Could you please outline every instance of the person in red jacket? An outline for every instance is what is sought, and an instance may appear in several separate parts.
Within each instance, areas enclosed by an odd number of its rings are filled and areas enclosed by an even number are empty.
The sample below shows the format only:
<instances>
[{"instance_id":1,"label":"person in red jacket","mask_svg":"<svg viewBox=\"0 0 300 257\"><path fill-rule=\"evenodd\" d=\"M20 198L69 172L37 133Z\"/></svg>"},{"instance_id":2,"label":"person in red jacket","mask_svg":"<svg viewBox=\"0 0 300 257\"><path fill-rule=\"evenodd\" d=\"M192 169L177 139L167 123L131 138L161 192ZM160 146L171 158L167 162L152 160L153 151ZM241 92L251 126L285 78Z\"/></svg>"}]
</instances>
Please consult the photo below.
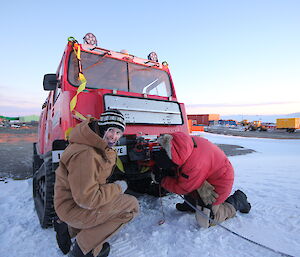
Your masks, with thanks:
<instances>
[{"instance_id":1,"label":"person in red jacket","mask_svg":"<svg viewBox=\"0 0 300 257\"><path fill-rule=\"evenodd\" d=\"M156 163L155 179L160 181L162 187L169 191L177 194L184 195L185 203L177 203L176 208L180 211L191 211L195 212L194 208L190 207L190 204L198 208L211 217L213 221L218 223L235 216L236 212L248 213L252 207L247 200L247 196L240 190L235 191L233 195L229 196L231 192L234 180L234 170L229 160L223 151L215 145L206 139L196 136L191 136L181 132L177 132L172 134L165 134L159 138L159 142L163 149L153 158ZM204 218L196 211L196 219L201 227L209 227L209 220Z\"/></svg>"}]
</instances>

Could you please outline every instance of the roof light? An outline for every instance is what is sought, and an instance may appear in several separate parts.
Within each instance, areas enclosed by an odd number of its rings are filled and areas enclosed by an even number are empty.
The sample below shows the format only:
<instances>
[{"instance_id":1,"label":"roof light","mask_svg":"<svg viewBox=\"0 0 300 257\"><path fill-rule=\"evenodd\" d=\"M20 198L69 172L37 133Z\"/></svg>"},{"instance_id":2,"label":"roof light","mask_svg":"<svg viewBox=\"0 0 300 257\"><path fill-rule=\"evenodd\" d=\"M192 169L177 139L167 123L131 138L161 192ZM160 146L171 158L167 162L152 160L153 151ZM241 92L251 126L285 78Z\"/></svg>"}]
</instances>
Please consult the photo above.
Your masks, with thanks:
<instances>
[{"instance_id":1,"label":"roof light","mask_svg":"<svg viewBox=\"0 0 300 257\"><path fill-rule=\"evenodd\" d=\"M151 52L148 56L148 60L156 62L158 62L158 58L156 53L155 52Z\"/></svg>"},{"instance_id":2,"label":"roof light","mask_svg":"<svg viewBox=\"0 0 300 257\"><path fill-rule=\"evenodd\" d=\"M87 33L84 37L83 39L85 43L92 45L98 46L97 45L97 40L94 34L90 33Z\"/></svg>"},{"instance_id":3,"label":"roof light","mask_svg":"<svg viewBox=\"0 0 300 257\"><path fill-rule=\"evenodd\" d=\"M164 66L168 66L168 63L165 61L163 61L162 64Z\"/></svg>"},{"instance_id":4,"label":"roof light","mask_svg":"<svg viewBox=\"0 0 300 257\"><path fill-rule=\"evenodd\" d=\"M123 49L119 52L123 54L129 55L128 50L124 49Z\"/></svg>"}]
</instances>

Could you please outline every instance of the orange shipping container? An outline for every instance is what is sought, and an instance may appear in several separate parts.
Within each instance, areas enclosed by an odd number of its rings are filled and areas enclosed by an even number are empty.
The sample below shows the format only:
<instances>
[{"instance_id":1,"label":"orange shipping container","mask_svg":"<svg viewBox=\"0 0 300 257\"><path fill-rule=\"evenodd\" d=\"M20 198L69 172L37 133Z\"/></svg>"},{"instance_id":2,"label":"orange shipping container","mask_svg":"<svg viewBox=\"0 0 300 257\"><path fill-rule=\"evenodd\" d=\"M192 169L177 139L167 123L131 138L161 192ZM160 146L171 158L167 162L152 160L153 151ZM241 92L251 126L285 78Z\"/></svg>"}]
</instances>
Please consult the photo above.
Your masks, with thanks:
<instances>
[{"instance_id":1,"label":"orange shipping container","mask_svg":"<svg viewBox=\"0 0 300 257\"><path fill-rule=\"evenodd\" d=\"M191 129L193 131L204 131L204 126L194 125L193 125Z\"/></svg>"},{"instance_id":2,"label":"orange shipping container","mask_svg":"<svg viewBox=\"0 0 300 257\"><path fill-rule=\"evenodd\" d=\"M195 120L196 122L196 124L200 124L208 126L209 125L209 121L213 120L217 121L220 120L220 115L218 114L188 114L187 116L189 120Z\"/></svg>"},{"instance_id":3,"label":"orange shipping container","mask_svg":"<svg viewBox=\"0 0 300 257\"><path fill-rule=\"evenodd\" d=\"M276 127L279 129L284 129L288 128L295 129L300 129L300 118L286 118L284 119L276 119Z\"/></svg>"},{"instance_id":4,"label":"orange shipping container","mask_svg":"<svg viewBox=\"0 0 300 257\"><path fill-rule=\"evenodd\" d=\"M188 125L189 133L193 132L192 131L192 129L193 121L189 119L188 119Z\"/></svg>"},{"instance_id":5,"label":"orange shipping container","mask_svg":"<svg viewBox=\"0 0 300 257\"><path fill-rule=\"evenodd\" d=\"M195 125L194 122L194 120L188 120L188 123L189 133L192 133L194 131L204 131L204 126Z\"/></svg>"}]
</instances>

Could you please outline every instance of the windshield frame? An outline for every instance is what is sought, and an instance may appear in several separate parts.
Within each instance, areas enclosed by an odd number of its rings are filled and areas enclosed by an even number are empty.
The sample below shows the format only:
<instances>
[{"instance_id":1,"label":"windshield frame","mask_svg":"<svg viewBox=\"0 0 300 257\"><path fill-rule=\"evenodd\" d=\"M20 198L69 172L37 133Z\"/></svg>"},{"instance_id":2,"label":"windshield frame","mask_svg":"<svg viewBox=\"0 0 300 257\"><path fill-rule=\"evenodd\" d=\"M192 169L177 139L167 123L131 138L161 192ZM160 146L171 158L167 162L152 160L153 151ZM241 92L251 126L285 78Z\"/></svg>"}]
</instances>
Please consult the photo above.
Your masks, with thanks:
<instances>
[{"instance_id":1,"label":"windshield frame","mask_svg":"<svg viewBox=\"0 0 300 257\"><path fill-rule=\"evenodd\" d=\"M113 88L105 87L93 87L89 86L89 80L85 73L85 68L83 68L83 73L86 77L87 80L86 89L104 89L122 91L132 93L144 94L157 96L170 97L174 95L173 92L172 81L168 72L162 69L160 69L154 66L143 65L141 64L108 56L107 54L101 54L101 55L85 51L81 51L81 55L86 54L97 56L105 59L109 62L111 61L120 66L126 64L126 70L122 75L126 74L126 79L123 78L122 83L122 87ZM157 88L161 84L165 84L159 87L164 87L165 95L159 94L150 94L151 90L146 93L141 90L141 89L145 89L149 87L151 88L152 84L157 83L158 78L147 84L144 88L140 88L134 84L133 84L132 80L133 76L133 72L131 72L132 67L139 67L137 68L144 71L149 70L154 72L151 75L156 73L159 74L159 77L163 78L161 83L158 83ZM72 68L74 71L74 66L73 62L75 55L73 51L71 51L68 57L67 80L70 85L74 87L79 87L81 83L75 84L74 81L76 79L71 79L70 77L75 75L75 71L72 72ZM78 68L78 59L76 65ZM90 67L94 65L93 63ZM158 89L155 90L158 92ZM140 93L139 90L136 89L140 89ZM82 63L82 57L81 60Z\"/></svg>"}]
</instances>

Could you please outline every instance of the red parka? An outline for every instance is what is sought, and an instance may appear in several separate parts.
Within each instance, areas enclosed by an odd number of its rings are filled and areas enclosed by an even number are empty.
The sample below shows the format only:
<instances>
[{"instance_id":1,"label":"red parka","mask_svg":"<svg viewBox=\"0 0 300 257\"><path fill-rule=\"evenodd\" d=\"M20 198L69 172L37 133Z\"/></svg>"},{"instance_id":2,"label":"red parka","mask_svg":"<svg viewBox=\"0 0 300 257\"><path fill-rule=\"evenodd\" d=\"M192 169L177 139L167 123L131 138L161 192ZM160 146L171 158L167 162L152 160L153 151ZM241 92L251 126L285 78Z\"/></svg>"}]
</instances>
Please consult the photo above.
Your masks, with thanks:
<instances>
[{"instance_id":1,"label":"red parka","mask_svg":"<svg viewBox=\"0 0 300 257\"><path fill-rule=\"evenodd\" d=\"M174 138L170 141L170 145L163 148L168 148L171 152L172 161L179 166L179 173L177 177L165 177L162 181L162 186L169 191L179 194L187 194L199 188L203 183L206 180L215 187L215 191L220 195L214 205L220 204L224 202L230 194L231 192L234 179L234 171L232 165L223 151L215 145L202 137L194 136L190 136L181 132L177 132L170 135Z\"/></svg>"}]
</instances>

